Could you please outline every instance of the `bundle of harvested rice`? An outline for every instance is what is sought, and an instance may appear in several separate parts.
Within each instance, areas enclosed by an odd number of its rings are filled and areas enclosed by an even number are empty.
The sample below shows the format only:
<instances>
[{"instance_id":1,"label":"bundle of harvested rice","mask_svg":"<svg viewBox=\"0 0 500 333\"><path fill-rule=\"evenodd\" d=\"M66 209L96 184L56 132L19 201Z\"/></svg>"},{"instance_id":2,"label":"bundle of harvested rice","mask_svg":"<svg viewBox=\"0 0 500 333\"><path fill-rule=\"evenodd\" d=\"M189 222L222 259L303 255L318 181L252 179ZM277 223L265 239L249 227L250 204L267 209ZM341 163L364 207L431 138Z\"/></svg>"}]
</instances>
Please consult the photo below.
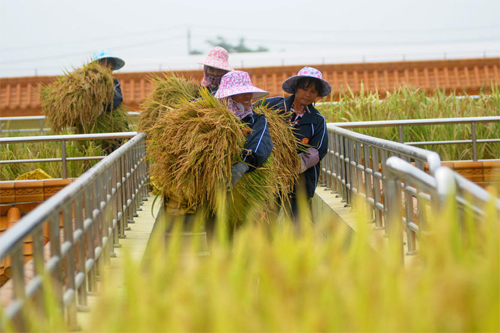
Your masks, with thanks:
<instances>
[{"instance_id":1,"label":"bundle of harvested rice","mask_svg":"<svg viewBox=\"0 0 500 333\"><path fill-rule=\"evenodd\" d=\"M204 89L200 91L202 99L191 102L184 100L176 108L164 106L169 110L163 116L158 118L150 131L151 135L147 148L148 158L153 160L150 170L150 174L162 189L162 194L167 197L174 196L190 207L197 207L206 204L215 212L216 200L219 191L227 189L231 165L241 159L241 148L246 140L243 130L246 126L238 122L234 115L219 101Z\"/></svg>"},{"instance_id":2,"label":"bundle of harvested rice","mask_svg":"<svg viewBox=\"0 0 500 333\"><path fill-rule=\"evenodd\" d=\"M231 166L241 160L241 154L249 128L240 122L227 107L202 88L200 92L202 99L193 102L183 101L175 107L165 107L169 111L158 119L150 132L151 136L147 149L149 158L154 160L150 172L156 183L162 185L162 194L167 198L172 197L177 202L182 202L187 209L205 206L215 214L220 191L226 191L229 185ZM251 172L247 172L232 190L229 196L229 222L236 225L244 222L245 217L254 216L273 207L276 197L280 195L284 203L298 176L300 161L296 153L297 143L291 129L279 115L272 111L262 107L255 111L266 114L274 146L272 154L262 166Z\"/></svg>"},{"instance_id":3,"label":"bundle of harvested rice","mask_svg":"<svg viewBox=\"0 0 500 333\"><path fill-rule=\"evenodd\" d=\"M75 134L94 133L102 133L125 132L129 131L128 121L129 122L128 110L122 103L118 108L112 111L106 111L101 113L95 120L93 124L83 125L80 124L74 127ZM101 147L104 152L108 154L115 150L123 143L124 139L106 139L104 140L96 140L95 144Z\"/></svg>"},{"instance_id":4,"label":"bundle of harvested rice","mask_svg":"<svg viewBox=\"0 0 500 333\"><path fill-rule=\"evenodd\" d=\"M42 111L49 121L52 129L55 133L59 133L64 129L77 126L81 126L84 133L88 133L103 109L103 104L107 104L111 102L113 95L113 80L110 69L93 62L91 62L71 72L67 72L50 85L42 88L41 93L41 101Z\"/></svg>"},{"instance_id":5,"label":"bundle of harvested rice","mask_svg":"<svg viewBox=\"0 0 500 333\"><path fill-rule=\"evenodd\" d=\"M232 204L229 209L229 215L240 224L244 218L249 219L258 219L259 216L266 216L267 213L276 209L276 204L275 199L278 198L281 204L286 204L289 200L289 194L293 191L295 182L297 181L301 166L300 159L296 153L299 142L294 136L292 127L285 121L286 116L278 113L263 106L259 106L254 108L255 113L265 114L267 120L273 147L272 153L265 163L254 171L246 173L233 189L233 193ZM248 201L249 196L252 200Z\"/></svg>"},{"instance_id":6,"label":"bundle of harvested rice","mask_svg":"<svg viewBox=\"0 0 500 333\"><path fill-rule=\"evenodd\" d=\"M200 87L198 83L190 79L178 76L173 73L168 74L164 74L162 78L158 75L154 75L151 80L154 87L152 92L141 106L141 113L138 128L138 132L146 132L148 135L150 130L154 125L157 119L170 107L184 100L190 100L196 98L198 95Z\"/></svg>"}]
</instances>

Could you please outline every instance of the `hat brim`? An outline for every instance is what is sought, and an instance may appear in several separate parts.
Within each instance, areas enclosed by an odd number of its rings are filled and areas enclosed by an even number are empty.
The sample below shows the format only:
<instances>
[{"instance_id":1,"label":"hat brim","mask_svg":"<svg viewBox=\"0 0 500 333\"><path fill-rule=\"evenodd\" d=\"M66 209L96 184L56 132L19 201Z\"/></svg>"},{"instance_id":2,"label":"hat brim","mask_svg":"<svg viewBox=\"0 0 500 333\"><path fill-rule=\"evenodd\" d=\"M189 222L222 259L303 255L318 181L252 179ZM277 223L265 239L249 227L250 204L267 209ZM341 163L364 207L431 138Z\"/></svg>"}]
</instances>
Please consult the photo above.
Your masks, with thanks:
<instances>
[{"instance_id":1,"label":"hat brim","mask_svg":"<svg viewBox=\"0 0 500 333\"><path fill-rule=\"evenodd\" d=\"M214 62L212 62L209 60L204 59L206 60L199 62L199 64L201 64L215 68L228 71L234 71L234 69L228 64L217 64Z\"/></svg>"},{"instance_id":2,"label":"hat brim","mask_svg":"<svg viewBox=\"0 0 500 333\"><path fill-rule=\"evenodd\" d=\"M96 61L105 60L103 59L109 60L112 66L112 70L118 70L125 66L125 62L121 58L115 57L104 57L94 60Z\"/></svg>"},{"instance_id":3,"label":"hat brim","mask_svg":"<svg viewBox=\"0 0 500 333\"><path fill-rule=\"evenodd\" d=\"M332 89L330 84L325 80L314 76L306 75L295 75L285 80L282 85L282 89L286 92L290 94L294 94L296 89L297 82L302 78L310 78L320 80L320 81L322 85L322 92L317 95L320 97L328 96L331 93Z\"/></svg>"},{"instance_id":4,"label":"hat brim","mask_svg":"<svg viewBox=\"0 0 500 333\"><path fill-rule=\"evenodd\" d=\"M230 93L226 91L221 91L221 89L217 90L217 91L214 96L214 97L219 99L246 93L252 93L252 99L258 99L266 96L270 93L266 91L255 87L242 87L244 88L240 88L237 92L232 92Z\"/></svg>"}]
</instances>

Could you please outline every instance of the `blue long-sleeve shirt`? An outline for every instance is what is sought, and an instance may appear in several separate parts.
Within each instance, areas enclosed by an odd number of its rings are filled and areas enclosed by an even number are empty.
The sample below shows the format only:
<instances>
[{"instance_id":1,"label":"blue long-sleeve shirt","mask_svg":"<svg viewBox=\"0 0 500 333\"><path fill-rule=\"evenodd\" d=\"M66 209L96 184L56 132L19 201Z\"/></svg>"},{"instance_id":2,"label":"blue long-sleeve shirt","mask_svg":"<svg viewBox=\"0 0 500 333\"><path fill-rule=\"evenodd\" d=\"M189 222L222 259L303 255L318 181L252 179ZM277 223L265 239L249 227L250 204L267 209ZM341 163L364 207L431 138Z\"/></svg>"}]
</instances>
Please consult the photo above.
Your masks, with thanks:
<instances>
[{"instance_id":1,"label":"blue long-sleeve shirt","mask_svg":"<svg viewBox=\"0 0 500 333\"><path fill-rule=\"evenodd\" d=\"M326 122L324 117L311 105L307 105L307 109L295 126L294 135L302 142L318 150L320 161L324 158L328 149L328 140ZM280 113L291 114L292 107L295 96L293 95L286 98L282 97L275 97L264 100L265 102L259 100L259 104L262 104ZM300 177L305 180L306 191L309 198L313 197L319 179L320 169L320 162L303 172Z\"/></svg>"}]
</instances>

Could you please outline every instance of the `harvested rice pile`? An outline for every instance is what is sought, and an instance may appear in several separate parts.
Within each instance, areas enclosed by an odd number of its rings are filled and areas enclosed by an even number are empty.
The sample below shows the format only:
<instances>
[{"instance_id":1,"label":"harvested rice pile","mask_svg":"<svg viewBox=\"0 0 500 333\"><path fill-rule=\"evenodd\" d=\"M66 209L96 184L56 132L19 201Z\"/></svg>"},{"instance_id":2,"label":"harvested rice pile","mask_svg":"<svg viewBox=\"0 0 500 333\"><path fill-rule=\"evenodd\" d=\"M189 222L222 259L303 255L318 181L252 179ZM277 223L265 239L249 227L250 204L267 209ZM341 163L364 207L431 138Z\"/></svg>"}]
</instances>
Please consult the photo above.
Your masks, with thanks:
<instances>
[{"instance_id":1,"label":"harvested rice pile","mask_svg":"<svg viewBox=\"0 0 500 333\"><path fill-rule=\"evenodd\" d=\"M285 120L286 116L278 113L263 106L253 108L256 113L265 114L268 123L271 139L273 143L273 149L271 154L267 161L259 168L253 172L247 172L236 185L233 192L233 204L230 206L229 215L237 217L238 221L246 216L247 219L257 219L260 217L266 217L265 213L269 210L276 209L274 199L279 196L282 204L288 202L288 195L293 191L293 187L298 178L301 164L300 159L296 153L298 142L294 135L292 129ZM247 207L248 197L253 197L254 204Z\"/></svg>"},{"instance_id":2,"label":"harvested rice pile","mask_svg":"<svg viewBox=\"0 0 500 333\"><path fill-rule=\"evenodd\" d=\"M78 127L76 133L92 133L96 127L95 123L103 109L103 105L111 102L113 95L113 80L110 69L93 62L59 77L53 84L43 87L41 94L41 101L42 111L49 121L52 129L55 133L59 133L65 129ZM114 128L118 129L115 125Z\"/></svg>"},{"instance_id":3,"label":"harvested rice pile","mask_svg":"<svg viewBox=\"0 0 500 333\"><path fill-rule=\"evenodd\" d=\"M152 176L166 198L172 197L184 203L188 207L195 208L206 206L212 213L216 212L218 194L230 187L230 166L241 160L241 154L249 128L238 121L232 112L203 88L200 92L202 99L190 102L186 100L173 107L165 106L166 113L156 121L150 131L151 135L147 149L149 158L153 160L150 171ZM265 113L269 117L268 122L274 144L273 152L269 158L262 166L251 172L247 172L232 190L229 196L230 201L229 210L230 223L237 224L244 222L245 216L254 215L273 206L276 196L281 195L286 198L298 176L300 165L296 152L296 142L290 127L278 115L264 108L258 108L257 112Z\"/></svg>"},{"instance_id":4,"label":"harvested rice pile","mask_svg":"<svg viewBox=\"0 0 500 333\"><path fill-rule=\"evenodd\" d=\"M194 81L183 77L179 77L174 74L167 74L162 77L156 75L152 77L152 82L154 87L152 92L141 106L141 113L138 128L138 132L145 132L148 134L158 118L170 107L184 100L190 100L196 98L199 93L199 84Z\"/></svg>"}]
</instances>

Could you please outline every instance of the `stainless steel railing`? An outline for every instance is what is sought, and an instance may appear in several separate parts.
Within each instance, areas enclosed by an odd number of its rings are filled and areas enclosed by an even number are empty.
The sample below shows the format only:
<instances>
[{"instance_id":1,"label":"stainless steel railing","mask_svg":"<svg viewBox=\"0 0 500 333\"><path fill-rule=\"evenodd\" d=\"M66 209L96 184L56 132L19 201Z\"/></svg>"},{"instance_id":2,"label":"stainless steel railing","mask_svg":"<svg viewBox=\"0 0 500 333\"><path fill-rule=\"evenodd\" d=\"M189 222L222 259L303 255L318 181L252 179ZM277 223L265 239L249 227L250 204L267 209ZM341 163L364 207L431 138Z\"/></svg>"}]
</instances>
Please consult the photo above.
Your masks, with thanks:
<instances>
[{"instance_id":1,"label":"stainless steel railing","mask_svg":"<svg viewBox=\"0 0 500 333\"><path fill-rule=\"evenodd\" d=\"M432 175L442 163L437 153L391 141L360 134L328 123L328 133L329 145L327 154L322 162L322 168L323 178L326 183L326 187L342 195L342 200L348 205L355 203L353 196L363 197L368 203L368 215L375 224L376 228L384 228L384 222L385 204L387 200L383 191L386 170L386 161L391 156L397 156L409 162L414 162L417 168L423 170L426 166Z\"/></svg>"},{"instance_id":2,"label":"stainless steel railing","mask_svg":"<svg viewBox=\"0 0 500 333\"><path fill-rule=\"evenodd\" d=\"M360 122L329 123L332 125L348 129L359 128L398 127L398 139L400 143L413 146L434 145L443 145L470 144L472 147L473 157L473 161L477 161L477 144L488 143L500 143L500 138L490 139L478 139L477 136L476 125L479 124L496 123L500 122L500 116L495 116L491 117L474 117L452 118L421 119L403 120L380 121ZM411 142L405 141L403 130L404 127L413 126L449 125L451 124L463 124L471 126L471 139L467 140L455 140L433 141L427 141Z\"/></svg>"},{"instance_id":3,"label":"stainless steel railing","mask_svg":"<svg viewBox=\"0 0 500 333\"><path fill-rule=\"evenodd\" d=\"M45 132L50 131L50 127L46 127L46 116L22 116L20 117L0 117L0 135L3 133L16 133L39 132L42 134ZM10 123L20 122L24 124L24 127L16 126L15 125L16 129L8 129L7 126ZM130 116L139 116L141 112L131 111L126 113ZM26 126L27 122L31 124L31 126ZM36 126L33 124L37 124Z\"/></svg>"},{"instance_id":4,"label":"stainless steel railing","mask_svg":"<svg viewBox=\"0 0 500 333\"><path fill-rule=\"evenodd\" d=\"M118 132L116 133L84 134L66 135L35 136L23 137L0 137L0 145L4 144L44 142L61 142L61 158L30 159L12 160L0 160L0 165L5 164L28 163L55 162L62 162L62 178L67 179L67 162L72 161L95 160L102 160L105 156L67 157L66 145L67 141L74 141L91 140L106 139L129 138L133 137L138 133L134 132Z\"/></svg>"},{"instance_id":5,"label":"stainless steel railing","mask_svg":"<svg viewBox=\"0 0 500 333\"><path fill-rule=\"evenodd\" d=\"M396 242L403 257L403 234L406 233L406 240L408 255L417 252L417 240L423 231L429 231L432 227L429 222L429 212L435 219L439 212L447 211L447 205L453 205L453 209L457 211L456 218L457 225L466 226L468 219L477 223L493 217L486 214L485 209L491 204L489 214L493 214L494 221L500 222L500 199L494 197L487 191L448 168L443 166L436 169L433 176L426 173L398 157L392 156L386 162L386 183L384 191L389 204L387 206L387 223L388 235L392 242Z\"/></svg>"},{"instance_id":6,"label":"stainless steel railing","mask_svg":"<svg viewBox=\"0 0 500 333\"><path fill-rule=\"evenodd\" d=\"M76 328L76 310L87 308L87 293L96 291L96 280L99 275L100 266L112 257L114 247L119 246L119 238L124 237L128 223L133 221L141 201L147 196L147 176L145 150L145 134L141 132L42 204L26 215L0 237L0 260L11 260L12 276L9 283L14 284L10 303L3 310L4 317L12 321L18 331L23 331L23 307L31 301L43 303L44 289L52 290L59 306L65 311L69 327ZM25 270L27 266L23 262L23 241L32 237L34 258L32 264L32 277L28 280ZM48 226L50 233L50 242L44 245L43 228ZM51 279L43 279L47 273ZM0 329L3 324L0 320Z\"/></svg>"}]
</instances>

